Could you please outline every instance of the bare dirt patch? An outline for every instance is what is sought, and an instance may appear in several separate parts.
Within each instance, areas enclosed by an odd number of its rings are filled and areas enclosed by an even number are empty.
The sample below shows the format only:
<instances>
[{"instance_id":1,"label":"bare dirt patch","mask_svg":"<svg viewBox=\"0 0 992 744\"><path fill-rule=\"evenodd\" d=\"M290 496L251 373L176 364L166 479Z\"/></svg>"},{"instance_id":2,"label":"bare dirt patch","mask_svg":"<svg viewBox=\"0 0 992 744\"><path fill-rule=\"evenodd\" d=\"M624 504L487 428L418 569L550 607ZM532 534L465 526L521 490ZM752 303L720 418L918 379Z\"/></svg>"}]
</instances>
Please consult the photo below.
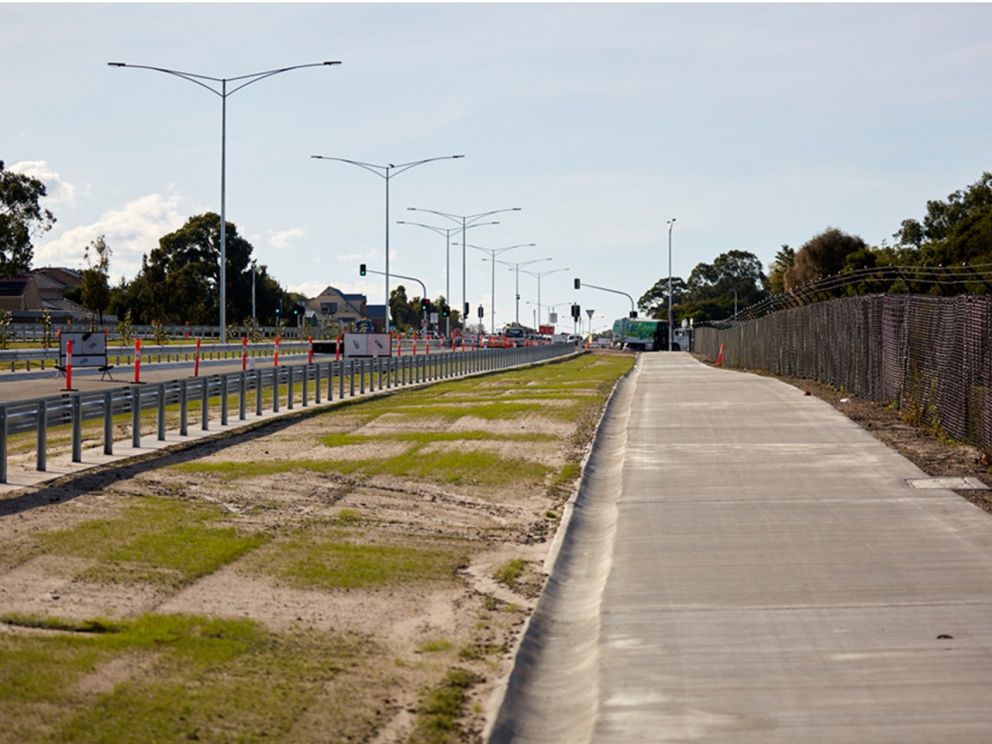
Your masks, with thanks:
<instances>
[{"instance_id":1,"label":"bare dirt patch","mask_svg":"<svg viewBox=\"0 0 992 744\"><path fill-rule=\"evenodd\" d=\"M581 460L614 378L604 382L595 356L571 363L548 366L548 378L557 395L542 402L513 395L536 385L534 380L504 382L502 374L466 383L462 390L445 383L443 394L542 406L547 415L518 407L515 414L496 419L431 415L431 405L404 405L402 416L388 412L380 399L367 408L349 403L346 407L160 458L154 466L106 470L38 492L38 506L0 516L0 614L71 620L185 616L251 621L282 638L359 638L369 651L346 663L285 735L272 737L284 741L479 741L488 699L510 664L510 651L545 579L541 568L563 504L574 486ZM108 694L138 679L153 681L158 668L147 656L125 654L105 660L75 683L74 704ZM96 521L112 524L101 533L112 560L93 581L94 553L74 536L59 555L44 552L46 534L85 529ZM425 728L425 701L450 679L469 680L460 714L437 729ZM508 479L451 479L463 462L451 454L499 463ZM390 470L348 470L350 462L401 459L412 452L418 459L415 477ZM182 560L184 544L220 556L206 573ZM374 441L329 447L320 441L330 433L381 437ZM166 504L150 512L162 525L134 525L135 503ZM536 465L544 475L513 481L513 469ZM273 472L255 466L307 461L308 466ZM50 710L48 733L56 734L65 709ZM565 404L581 407L571 422L556 415ZM597 377L576 385L584 365L597 367ZM309 467L327 461L339 470ZM254 540L246 552L237 552L244 540ZM535 434L525 441L506 437ZM575 399L556 397L573 390Z\"/></svg>"}]
</instances>

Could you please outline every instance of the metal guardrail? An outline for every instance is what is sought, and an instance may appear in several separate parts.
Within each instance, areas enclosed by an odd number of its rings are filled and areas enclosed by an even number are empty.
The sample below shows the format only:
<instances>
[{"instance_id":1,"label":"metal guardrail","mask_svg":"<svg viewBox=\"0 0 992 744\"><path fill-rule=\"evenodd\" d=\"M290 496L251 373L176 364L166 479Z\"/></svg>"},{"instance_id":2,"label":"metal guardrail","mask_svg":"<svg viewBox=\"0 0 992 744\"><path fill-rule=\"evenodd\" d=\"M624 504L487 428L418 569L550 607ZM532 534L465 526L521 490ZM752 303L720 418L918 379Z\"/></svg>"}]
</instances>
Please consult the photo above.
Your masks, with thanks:
<instances>
[{"instance_id":1,"label":"metal guardrail","mask_svg":"<svg viewBox=\"0 0 992 744\"><path fill-rule=\"evenodd\" d=\"M284 388L286 409L293 409L298 398L302 407L327 401L346 398L375 391L505 369L566 356L576 351L572 343L541 346L444 353L418 356L347 359L310 364L289 365L146 384L133 384L103 391L75 392L0 404L0 483L8 483L8 439L11 434L36 431L35 470L47 470L48 429L57 426L71 426L71 461L82 462L83 421L103 419L103 452L113 455L114 416L131 414L131 447L141 448L141 410L156 409L156 435L159 442L166 439L166 408L171 405L179 404L179 436L188 436L190 405L199 404L201 429L208 432L212 415L218 416L221 427L229 424L231 396L236 398L235 414L239 420L263 416L264 392L271 391L271 412L279 412ZM301 394L297 399L295 387L299 383Z\"/></svg>"},{"instance_id":2,"label":"metal guardrail","mask_svg":"<svg viewBox=\"0 0 992 744\"><path fill-rule=\"evenodd\" d=\"M57 346L49 349L30 349L0 350L0 370L8 367L14 372L18 364L24 363L29 371L34 363L43 371L48 363L53 369L59 364L59 350ZM241 342L228 344L210 344L201 346L200 353L201 361L225 359L239 359L246 347L249 358L271 356L275 350L275 343L250 343L244 348ZM143 364L151 363L193 361L196 348L194 344L153 346L141 344L141 360ZM115 365L132 364L134 359L134 346L115 346L107 348L107 363ZM282 341L279 347L280 355L294 355L308 352L309 344L305 341Z\"/></svg>"}]
</instances>

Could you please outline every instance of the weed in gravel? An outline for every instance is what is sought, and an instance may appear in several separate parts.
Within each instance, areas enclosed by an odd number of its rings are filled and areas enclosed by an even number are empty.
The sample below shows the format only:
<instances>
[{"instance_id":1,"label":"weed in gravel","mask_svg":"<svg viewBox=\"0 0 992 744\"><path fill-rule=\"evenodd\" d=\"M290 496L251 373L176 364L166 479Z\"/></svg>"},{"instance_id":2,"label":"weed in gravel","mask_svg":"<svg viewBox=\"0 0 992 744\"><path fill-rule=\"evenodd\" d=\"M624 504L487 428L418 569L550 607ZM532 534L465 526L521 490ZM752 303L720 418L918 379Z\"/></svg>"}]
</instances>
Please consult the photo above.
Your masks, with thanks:
<instances>
[{"instance_id":1,"label":"weed in gravel","mask_svg":"<svg viewBox=\"0 0 992 744\"><path fill-rule=\"evenodd\" d=\"M504 564L495 572L494 577L499 583L503 584L509 588L514 589L522 575L526 567L526 562L522 559L513 559Z\"/></svg>"},{"instance_id":2,"label":"weed in gravel","mask_svg":"<svg viewBox=\"0 0 992 744\"><path fill-rule=\"evenodd\" d=\"M439 744L462 741L464 732L459 720L464 714L467 697L467 691L481 680L479 676L465 669L455 668L449 671L439 686L422 691L418 712L416 727L410 739L411 744Z\"/></svg>"}]
</instances>

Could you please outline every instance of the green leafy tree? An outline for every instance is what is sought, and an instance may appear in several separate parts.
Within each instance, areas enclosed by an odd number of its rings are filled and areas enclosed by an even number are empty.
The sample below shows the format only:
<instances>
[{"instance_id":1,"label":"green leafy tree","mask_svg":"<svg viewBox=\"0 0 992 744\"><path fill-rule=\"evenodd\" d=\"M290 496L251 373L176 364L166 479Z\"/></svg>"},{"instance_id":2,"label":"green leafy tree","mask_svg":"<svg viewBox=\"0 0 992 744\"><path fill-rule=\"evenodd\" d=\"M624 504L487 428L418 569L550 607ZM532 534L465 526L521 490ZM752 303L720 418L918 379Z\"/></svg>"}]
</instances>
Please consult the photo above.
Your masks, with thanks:
<instances>
[{"instance_id":1,"label":"green leafy tree","mask_svg":"<svg viewBox=\"0 0 992 744\"><path fill-rule=\"evenodd\" d=\"M637 301L637 308L648 317L660 319L667 318L668 296L668 276L661 278L648 290ZM673 309L682 303L687 289L686 281L680 277L672 277L672 299Z\"/></svg>"},{"instance_id":2,"label":"green leafy tree","mask_svg":"<svg viewBox=\"0 0 992 744\"><path fill-rule=\"evenodd\" d=\"M412 301L408 299L405 286L399 285L390 291L390 316L398 331L404 332L412 328L419 328L420 322L420 297Z\"/></svg>"},{"instance_id":3,"label":"green leafy tree","mask_svg":"<svg viewBox=\"0 0 992 744\"><path fill-rule=\"evenodd\" d=\"M46 188L40 180L4 169L4 163L0 159L0 278L7 278L30 270L33 254L32 238L51 229L56 220L50 211L41 207L40 201L47 193Z\"/></svg>"},{"instance_id":4,"label":"green leafy tree","mask_svg":"<svg viewBox=\"0 0 992 744\"><path fill-rule=\"evenodd\" d=\"M767 297L767 278L763 272L761 263L757 256L747 251L732 250L719 255L711 264L699 263L690 274L683 300L674 317L677 322L684 318L690 318L696 321L713 320L729 317L733 314L735 300L739 310Z\"/></svg>"}]
</instances>

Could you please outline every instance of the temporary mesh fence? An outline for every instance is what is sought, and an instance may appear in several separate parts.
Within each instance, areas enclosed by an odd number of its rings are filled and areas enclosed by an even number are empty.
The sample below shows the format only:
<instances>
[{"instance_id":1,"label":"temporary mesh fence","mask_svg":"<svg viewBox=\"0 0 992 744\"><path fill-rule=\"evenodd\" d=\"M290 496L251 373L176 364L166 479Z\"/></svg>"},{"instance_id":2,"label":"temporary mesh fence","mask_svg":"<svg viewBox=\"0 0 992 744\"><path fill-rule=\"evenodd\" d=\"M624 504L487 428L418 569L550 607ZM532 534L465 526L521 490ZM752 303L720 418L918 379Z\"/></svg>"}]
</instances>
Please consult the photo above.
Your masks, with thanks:
<instances>
[{"instance_id":1,"label":"temporary mesh fence","mask_svg":"<svg viewBox=\"0 0 992 744\"><path fill-rule=\"evenodd\" d=\"M883 404L897 403L907 420L988 450L992 449L992 297L967 295L936 297L909 295L874 295L838 299L782 311L727 328L700 327L695 330L694 349L714 361L723 347L723 366L744 369L760 369L787 376L816 380Z\"/></svg>"}]
</instances>

